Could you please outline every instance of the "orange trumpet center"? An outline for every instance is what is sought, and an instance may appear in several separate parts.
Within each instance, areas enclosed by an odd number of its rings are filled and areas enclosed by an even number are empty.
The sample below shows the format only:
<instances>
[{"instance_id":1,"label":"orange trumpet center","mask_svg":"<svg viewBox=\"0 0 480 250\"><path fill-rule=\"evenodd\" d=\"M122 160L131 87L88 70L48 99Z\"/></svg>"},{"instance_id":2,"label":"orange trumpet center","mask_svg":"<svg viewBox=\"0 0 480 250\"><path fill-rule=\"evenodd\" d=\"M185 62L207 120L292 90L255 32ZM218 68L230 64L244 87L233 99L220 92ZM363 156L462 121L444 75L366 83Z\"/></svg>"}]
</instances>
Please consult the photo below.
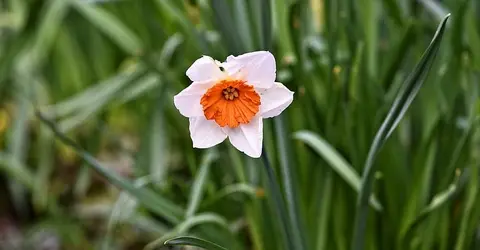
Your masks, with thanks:
<instances>
[{"instance_id":1,"label":"orange trumpet center","mask_svg":"<svg viewBox=\"0 0 480 250\"><path fill-rule=\"evenodd\" d=\"M203 108L205 117L209 120L214 120L221 127L227 126L231 128L235 128L242 124L248 124L254 116L258 113L260 104L260 95L255 91L253 86L245 84L245 81L239 80L221 80L209 89L207 91L202 97L200 102Z\"/></svg>"}]
</instances>

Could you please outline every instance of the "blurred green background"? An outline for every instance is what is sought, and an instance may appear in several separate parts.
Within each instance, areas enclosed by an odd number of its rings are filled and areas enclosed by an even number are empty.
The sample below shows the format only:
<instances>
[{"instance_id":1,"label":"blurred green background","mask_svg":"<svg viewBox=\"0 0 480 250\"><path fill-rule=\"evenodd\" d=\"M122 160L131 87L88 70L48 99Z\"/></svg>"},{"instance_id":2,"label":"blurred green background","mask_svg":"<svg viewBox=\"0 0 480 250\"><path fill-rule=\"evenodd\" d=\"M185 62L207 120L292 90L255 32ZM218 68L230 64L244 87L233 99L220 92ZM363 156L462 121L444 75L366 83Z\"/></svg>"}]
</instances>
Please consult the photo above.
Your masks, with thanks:
<instances>
[{"instance_id":1,"label":"blurred green background","mask_svg":"<svg viewBox=\"0 0 480 250\"><path fill-rule=\"evenodd\" d=\"M266 185L266 179L261 160L249 158L225 142L209 150L193 149L188 129L188 119L181 116L173 105L173 96L190 84L184 72L200 55L209 55L222 62L230 54L236 55L255 50L269 50L276 56L278 80L295 92L294 102L282 115L264 122L264 143L282 190L287 208L295 249L351 249L356 206L363 168L371 143L398 91L427 48L441 20L451 13L439 51L429 75L405 116L376 158L373 194L365 235L365 249L434 249L447 250L480 249L479 135L480 2L476 0L85 0L1 0L0 22L0 249L146 249L161 249L164 240L180 235L194 235L231 249L288 249ZM79 143L77 148L66 145L34 114L36 109L56 123L56 129Z\"/></svg>"}]
</instances>

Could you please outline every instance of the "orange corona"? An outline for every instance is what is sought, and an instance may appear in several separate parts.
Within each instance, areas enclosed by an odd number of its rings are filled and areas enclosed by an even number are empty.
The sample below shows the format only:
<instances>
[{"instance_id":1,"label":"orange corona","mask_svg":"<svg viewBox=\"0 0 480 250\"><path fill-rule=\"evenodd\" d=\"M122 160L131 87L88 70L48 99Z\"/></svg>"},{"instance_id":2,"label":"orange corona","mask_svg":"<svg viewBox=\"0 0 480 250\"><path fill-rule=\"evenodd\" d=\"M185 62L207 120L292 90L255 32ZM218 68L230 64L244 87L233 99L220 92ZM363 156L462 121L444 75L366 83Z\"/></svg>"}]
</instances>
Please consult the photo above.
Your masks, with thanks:
<instances>
[{"instance_id":1,"label":"orange corona","mask_svg":"<svg viewBox=\"0 0 480 250\"><path fill-rule=\"evenodd\" d=\"M247 85L245 81L239 80L229 80L220 81L210 88L202 97L200 102L202 106L205 117L209 120L214 120L219 126L223 127L227 126L231 128L235 128L242 124L248 124L254 116L258 113L260 104L260 97L252 85Z\"/></svg>"}]
</instances>

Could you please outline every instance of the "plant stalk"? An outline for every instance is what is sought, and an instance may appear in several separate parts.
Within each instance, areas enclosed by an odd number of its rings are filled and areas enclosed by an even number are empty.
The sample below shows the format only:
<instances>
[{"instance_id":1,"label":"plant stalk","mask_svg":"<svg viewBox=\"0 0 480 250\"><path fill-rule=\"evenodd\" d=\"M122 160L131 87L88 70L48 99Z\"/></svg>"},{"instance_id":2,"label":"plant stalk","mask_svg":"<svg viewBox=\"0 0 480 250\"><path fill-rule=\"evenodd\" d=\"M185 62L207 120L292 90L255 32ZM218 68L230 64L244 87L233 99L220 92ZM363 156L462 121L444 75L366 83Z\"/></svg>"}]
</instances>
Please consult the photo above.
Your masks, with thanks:
<instances>
[{"instance_id":1,"label":"plant stalk","mask_svg":"<svg viewBox=\"0 0 480 250\"><path fill-rule=\"evenodd\" d=\"M268 192L271 196L273 200L274 204L275 211L277 215L280 219L282 233L285 246L289 247L286 249L295 249L295 245L293 244L290 231L291 229L288 224L288 216L283 198L280 189L279 185L276 179L275 172L270 163L267 152L263 144L263 151L261 156L265 169L267 176Z\"/></svg>"}]
</instances>

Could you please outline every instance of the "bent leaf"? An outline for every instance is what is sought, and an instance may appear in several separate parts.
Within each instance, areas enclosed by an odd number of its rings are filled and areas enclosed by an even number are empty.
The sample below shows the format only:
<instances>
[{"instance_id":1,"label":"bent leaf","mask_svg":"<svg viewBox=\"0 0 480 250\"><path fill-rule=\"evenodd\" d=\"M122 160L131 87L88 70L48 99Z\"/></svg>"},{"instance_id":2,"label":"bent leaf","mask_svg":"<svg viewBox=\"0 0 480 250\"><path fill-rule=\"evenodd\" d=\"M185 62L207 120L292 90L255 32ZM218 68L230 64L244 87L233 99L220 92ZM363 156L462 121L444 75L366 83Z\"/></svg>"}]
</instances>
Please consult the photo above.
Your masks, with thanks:
<instances>
[{"instance_id":1,"label":"bent leaf","mask_svg":"<svg viewBox=\"0 0 480 250\"><path fill-rule=\"evenodd\" d=\"M210 250L226 250L226 248L224 248L212 242L207 241L199 238L187 236L181 236L166 241L163 245L170 246L194 246Z\"/></svg>"}]
</instances>

